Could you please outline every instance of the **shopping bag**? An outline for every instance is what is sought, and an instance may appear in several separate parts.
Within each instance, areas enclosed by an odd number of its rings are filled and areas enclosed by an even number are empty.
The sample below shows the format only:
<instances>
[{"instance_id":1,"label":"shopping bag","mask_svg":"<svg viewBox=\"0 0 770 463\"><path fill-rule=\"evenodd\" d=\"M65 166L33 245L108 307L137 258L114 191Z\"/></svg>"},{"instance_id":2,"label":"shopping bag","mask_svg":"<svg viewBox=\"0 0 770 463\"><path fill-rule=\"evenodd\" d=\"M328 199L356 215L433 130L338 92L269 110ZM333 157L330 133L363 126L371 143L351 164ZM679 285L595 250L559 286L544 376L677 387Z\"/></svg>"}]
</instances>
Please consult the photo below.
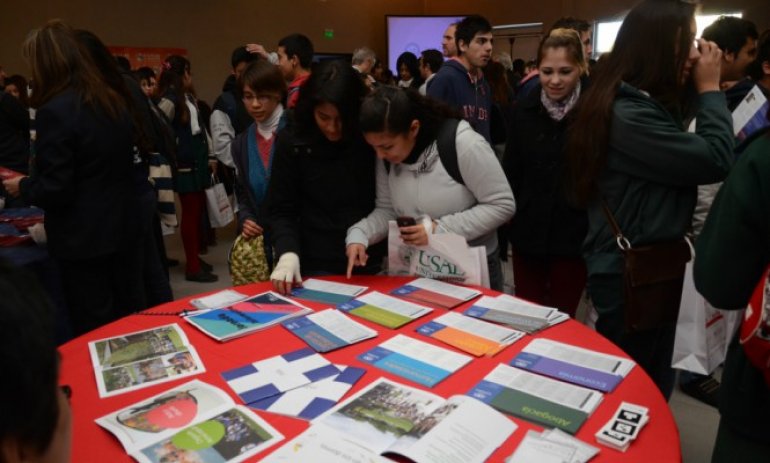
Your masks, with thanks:
<instances>
[{"instance_id":1,"label":"shopping bag","mask_svg":"<svg viewBox=\"0 0 770 463\"><path fill-rule=\"evenodd\" d=\"M728 346L737 329L742 317L742 311L722 311L712 307L695 289L693 277L693 259L686 266L679 314L677 324L672 362L672 367L705 375L710 373L724 361Z\"/></svg>"},{"instance_id":2,"label":"shopping bag","mask_svg":"<svg viewBox=\"0 0 770 463\"><path fill-rule=\"evenodd\" d=\"M258 236L250 239L246 239L240 234L235 240L228 256L228 261L230 272L234 286L267 281L269 280L270 273L267 262L264 246L263 236Z\"/></svg>"},{"instance_id":3,"label":"shopping bag","mask_svg":"<svg viewBox=\"0 0 770 463\"><path fill-rule=\"evenodd\" d=\"M212 185L205 190L206 201L208 214L211 227L216 228L221 228L233 221L234 217L233 211L230 202L223 184L214 176L212 176Z\"/></svg>"},{"instance_id":4,"label":"shopping bag","mask_svg":"<svg viewBox=\"0 0 770 463\"><path fill-rule=\"evenodd\" d=\"M448 233L434 234L429 235L429 244L424 246L414 246L406 244L401 239L399 229L395 221L390 221L388 239L388 274L393 275L411 275L441 280L454 283L489 286L488 269L486 265L486 253L485 246L470 248L465 239L460 235ZM482 267L486 272L486 279L482 279ZM483 255L483 267L479 255Z\"/></svg>"}]
</instances>

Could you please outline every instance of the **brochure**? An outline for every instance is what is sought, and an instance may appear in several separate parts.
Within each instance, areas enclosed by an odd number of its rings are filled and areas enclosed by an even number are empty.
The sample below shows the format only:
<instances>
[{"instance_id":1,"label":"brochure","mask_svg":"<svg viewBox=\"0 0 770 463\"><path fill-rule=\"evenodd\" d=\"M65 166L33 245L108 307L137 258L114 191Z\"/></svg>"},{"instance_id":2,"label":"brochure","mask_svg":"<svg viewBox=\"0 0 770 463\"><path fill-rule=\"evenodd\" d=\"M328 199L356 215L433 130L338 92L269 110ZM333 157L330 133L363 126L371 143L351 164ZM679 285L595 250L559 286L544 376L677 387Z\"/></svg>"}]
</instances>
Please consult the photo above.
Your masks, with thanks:
<instances>
[{"instance_id":1,"label":"brochure","mask_svg":"<svg viewBox=\"0 0 770 463\"><path fill-rule=\"evenodd\" d=\"M245 407L237 406L224 391L201 381L194 380L126 408L97 419L97 423L115 435L128 453L139 462L156 463L174 461L205 462L241 462L283 439L282 435L262 419Z\"/></svg>"},{"instance_id":2,"label":"brochure","mask_svg":"<svg viewBox=\"0 0 770 463\"><path fill-rule=\"evenodd\" d=\"M480 295L482 292L469 288L463 287L437 280L425 278L420 278L410 282L403 286L391 291L392 295L416 302L430 304L447 309L451 309L468 301Z\"/></svg>"},{"instance_id":3,"label":"brochure","mask_svg":"<svg viewBox=\"0 0 770 463\"><path fill-rule=\"evenodd\" d=\"M248 298L249 296L236 291L235 290L227 289L212 294L204 297L197 298L190 300L190 304L196 308L202 310L207 310L224 307Z\"/></svg>"},{"instance_id":4,"label":"brochure","mask_svg":"<svg viewBox=\"0 0 770 463\"><path fill-rule=\"evenodd\" d=\"M337 305L348 302L368 289L368 287L315 279L309 279L302 282L302 286L292 290L292 296L303 299L317 302Z\"/></svg>"},{"instance_id":5,"label":"brochure","mask_svg":"<svg viewBox=\"0 0 770 463\"><path fill-rule=\"evenodd\" d=\"M416 332L441 341L454 347L476 356L492 356L498 353L524 336L524 332L507 328L453 312L449 312L418 328Z\"/></svg>"},{"instance_id":6,"label":"brochure","mask_svg":"<svg viewBox=\"0 0 770 463\"><path fill-rule=\"evenodd\" d=\"M604 392L612 392L631 370L635 364L632 360L598 352L546 339L533 339L510 363L510 365L557 379Z\"/></svg>"},{"instance_id":7,"label":"brochure","mask_svg":"<svg viewBox=\"0 0 770 463\"><path fill-rule=\"evenodd\" d=\"M279 394L340 373L338 369L324 358L309 348L304 348L296 351L255 362L241 367L226 371L221 374L230 387L247 405Z\"/></svg>"},{"instance_id":8,"label":"brochure","mask_svg":"<svg viewBox=\"0 0 770 463\"><path fill-rule=\"evenodd\" d=\"M208 310L189 316L185 320L200 330L205 334L219 341L225 341L276 325L288 319L312 312L312 310L277 294L269 291L232 304L226 307Z\"/></svg>"},{"instance_id":9,"label":"brochure","mask_svg":"<svg viewBox=\"0 0 770 463\"><path fill-rule=\"evenodd\" d=\"M768 111L770 107L766 98L758 85L754 85L751 91L746 95L741 103L736 108L733 112L733 117L734 133L737 139L742 141L755 132L765 127L769 124L767 117Z\"/></svg>"},{"instance_id":10,"label":"brochure","mask_svg":"<svg viewBox=\"0 0 770 463\"><path fill-rule=\"evenodd\" d=\"M559 381L500 364L467 394L504 412L509 413L545 426L559 428L574 435L600 403L603 397L599 392Z\"/></svg>"},{"instance_id":11,"label":"brochure","mask_svg":"<svg viewBox=\"0 0 770 463\"><path fill-rule=\"evenodd\" d=\"M338 309L344 311L389 328L396 329L414 320L431 312L433 309L396 298L375 291L364 295L346 303L337 306Z\"/></svg>"},{"instance_id":12,"label":"brochure","mask_svg":"<svg viewBox=\"0 0 770 463\"><path fill-rule=\"evenodd\" d=\"M360 355L358 359L364 362L428 387L432 387L470 362L472 358L466 355L460 354L399 334L382 343L377 347Z\"/></svg>"},{"instance_id":13,"label":"brochure","mask_svg":"<svg viewBox=\"0 0 770 463\"><path fill-rule=\"evenodd\" d=\"M314 421L314 425L308 431L306 439L313 435L325 439L322 444L329 449L327 453L340 451L337 459L328 461L368 461L363 459L348 460L343 451L349 448L349 441L377 455L398 454L419 463L437 463L454 462L473 463L485 461L516 429L517 425L507 417L488 406L470 397L458 395L447 400L434 394L380 378ZM276 451L267 461L305 461L298 458L291 460L272 459L293 452L292 446L288 445Z\"/></svg>"},{"instance_id":14,"label":"brochure","mask_svg":"<svg viewBox=\"0 0 770 463\"><path fill-rule=\"evenodd\" d=\"M363 368L335 365L340 372L337 376L331 376L295 389L269 397L265 399L250 403L248 407L273 413L286 415L307 420L312 420L334 406L366 372Z\"/></svg>"},{"instance_id":15,"label":"brochure","mask_svg":"<svg viewBox=\"0 0 770 463\"><path fill-rule=\"evenodd\" d=\"M89 350L100 397L107 397L204 372L205 369L194 347L190 345L183 331L176 323L164 326L99 340L89 342Z\"/></svg>"},{"instance_id":16,"label":"brochure","mask_svg":"<svg viewBox=\"0 0 770 463\"><path fill-rule=\"evenodd\" d=\"M312 426L304 432L294 438L263 459L261 463L294 463L301 462L324 463L392 463L392 460L385 458L350 441L344 439L335 431L319 426Z\"/></svg>"},{"instance_id":17,"label":"brochure","mask_svg":"<svg viewBox=\"0 0 770 463\"><path fill-rule=\"evenodd\" d=\"M299 337L318 352L327 352L365 340L376 337L377 332L351 319L338 310L332 309L327 309L322 311L313 313L302 317L284 322L283 326L291 332Z\"/></svg>"},{"instance_id":18,"label":"brochure","mask_svg":"<svg viewBox=\"0 0 770 463\"><path fill-rule=\"evenodd\" d=\"M497 297L484 296L463 312L465 315L507 325L515 329L531 334L566 320L570 317L554 308L538 305L507 295L501 295Z\"/></svg>"}]
</instances>

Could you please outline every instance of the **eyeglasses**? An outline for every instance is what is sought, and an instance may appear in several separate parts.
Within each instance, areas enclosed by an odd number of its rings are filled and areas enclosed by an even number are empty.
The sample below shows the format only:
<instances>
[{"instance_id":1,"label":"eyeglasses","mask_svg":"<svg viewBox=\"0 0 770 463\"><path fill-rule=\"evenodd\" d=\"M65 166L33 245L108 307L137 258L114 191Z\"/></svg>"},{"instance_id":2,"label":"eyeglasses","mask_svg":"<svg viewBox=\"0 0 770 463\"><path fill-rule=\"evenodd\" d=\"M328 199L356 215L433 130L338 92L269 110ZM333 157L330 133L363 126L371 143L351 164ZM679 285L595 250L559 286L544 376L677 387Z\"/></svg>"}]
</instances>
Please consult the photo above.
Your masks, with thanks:
<instances>
[{"instance_id":1,"label":"eyeglasses","mask_svg":"<svg viewBox=\"0 0 770 463\"><path fill-rule=\"evenodd\" d=\"M265 104L273 100L277 100L280 98L276 95L270 94L261 94L255 95L251 94L243 95L243 101L250 104L256 99L260 104Z\"/></svg>"}]
</instances>

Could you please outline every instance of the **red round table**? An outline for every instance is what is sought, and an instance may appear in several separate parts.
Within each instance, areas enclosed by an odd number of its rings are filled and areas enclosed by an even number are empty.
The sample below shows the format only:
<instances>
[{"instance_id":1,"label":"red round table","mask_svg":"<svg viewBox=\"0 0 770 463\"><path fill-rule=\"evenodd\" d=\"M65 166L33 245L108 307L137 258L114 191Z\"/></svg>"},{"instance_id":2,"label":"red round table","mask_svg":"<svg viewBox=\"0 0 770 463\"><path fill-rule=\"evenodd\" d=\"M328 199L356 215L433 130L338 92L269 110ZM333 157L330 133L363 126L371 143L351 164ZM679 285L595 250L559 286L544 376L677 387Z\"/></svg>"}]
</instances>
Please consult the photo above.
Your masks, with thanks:
<instances>
[{"instance_id":1,"label":"red round table","mask_svg":"<svg viewBox=\"0 0 770 463\"><path fill-rule=\"evenodd\" d=\"M225 390L238 403L242 403L220 376L220 372L305 347L305 343L282 327L278 326L223 343L212 340L176 315L131 315L79 337L61 346L62 360L60 382L71 386L74 431L72 461L78 463L105 461L118 463L133 461L124 451L117 439L95 423L95 419L135 403L192 379L199 379ZM681 461L679 434L675 422L666 402L649 377L637 365L613 392L605 395L602 402L575 436L602 450L591 462L648 461L665 463ZM183 329L205 365L205 373L106 398L99 399L87 342L175 322ZM414 332L417 327L444 313L445 309L435 308L434 312L397 330L393 330L353 317L379 332L378 337L324 355L330 362L362 367L368 370L346 397L382 376L413 387L421 386L358 361L356 357L399 332L448 349L453 348ZM597 444L594 435L613 415L622 400L649 408L650 421L625 453ZM508 363L529 341L527 336L493 357L477 358L430 390L443 397L466 393L499 363ZM605 353L627 357L619 348L594 331L575 321L571 320L538 333L535 337L544 337ZM307 421L260 411L256 412L287 438L249 461L257 461L306 429ZM490 457L489 462L502 462L511 455L528 430L543 428L519 418L513 417L518 427L508 440ZM398 277L355 277L348 282L386 293L414 279ZM190 307L187 298L153 308L149 313L168 312L175 313ZM270 290L269 282L239 287L240 292L251 295ZM303 305L319 310L329 305L300 300ZM453 310L460 312L473 303L469 302ZM479 288L486 294L495 295L494 291ZM345 281L343 277L329 277L330 280Z\"/></svg>"}]
</instances>

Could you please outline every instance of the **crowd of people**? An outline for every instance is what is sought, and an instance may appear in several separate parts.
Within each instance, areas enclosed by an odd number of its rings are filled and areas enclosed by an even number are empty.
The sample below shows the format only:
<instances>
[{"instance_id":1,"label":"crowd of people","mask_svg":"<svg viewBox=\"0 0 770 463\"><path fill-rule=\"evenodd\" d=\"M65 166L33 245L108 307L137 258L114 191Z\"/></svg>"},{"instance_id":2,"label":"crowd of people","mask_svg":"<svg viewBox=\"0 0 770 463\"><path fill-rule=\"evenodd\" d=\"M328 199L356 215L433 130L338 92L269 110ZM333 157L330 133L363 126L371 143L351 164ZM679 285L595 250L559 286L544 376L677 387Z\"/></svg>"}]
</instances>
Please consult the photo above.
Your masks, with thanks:
<instances>
[{"instance_id":1,"label":"crowd of people","mask_svg":"<svg viewBox=\"0 0 770 463\"><path fill-rule=\"evenodd\" d=\"M515 295L575 315L585 290L595 314L595 329L629 354L669 399L676 380L671 364L676 322L664 321L640 330L628 327L627 250L692 239L697 247L696 286L716 308L742 309L770 260L767 218L768 132L765 128L745 139L735 138L731 113L754 87L770 96L770 32L759 34L751 20L722 16L696 39L694 3L671 0L642 0L623 20L612 51L594 59L590 22L562 17L543 36L533 62L493 53L493 27L486 18L473 14L446 28L440 49L401 54L391 72L368 46L353 51L352 61L330 60L315 63L313 42L298 32L280 39L273 51L258 42L236 47L231 56L232 70L212 108L197 97L189 58L168 55L159 70L136 68L114 58L96 35L55 20L31 32L23 45L31 76L0 76L0 166L22 174L2 181L7 207L35 206L44 209L48 252L58 267L72 334L79 335L123 316L173 299L160 224L176 224L172 189L178 196L186 280L204 283L219 279L200 256L210 237L204 192L216 174L236 197L238 233L244 240L260 239L274 289L286 295L307 276L373 274L384 271L389 221L399 219L403 242L420 247L434 234L455 233L474 246L485 246L491 289L503 290L502 264L511 248ZM770 411L770 386L736 340L731 344L721 388L712 376L682 375L679 385L689 393L720 408L722 416L713 461L753 461L769 452L768 426L751 419ZM42 454L61 445L59 433L68 433L66 405L53 388L56 369L50 343L28 346L46 367L45 382L31 387L20 377L18 387L43 399L35 410L46 429L14 427L9 420L30 421L9 413L0 420L0 442ZM4 284L3 311L39 324L28 329L51 330L37 308L24 315L11 305L40 306L39 301L25 302L24 285Z\"/></svg>"}]
</instances>

